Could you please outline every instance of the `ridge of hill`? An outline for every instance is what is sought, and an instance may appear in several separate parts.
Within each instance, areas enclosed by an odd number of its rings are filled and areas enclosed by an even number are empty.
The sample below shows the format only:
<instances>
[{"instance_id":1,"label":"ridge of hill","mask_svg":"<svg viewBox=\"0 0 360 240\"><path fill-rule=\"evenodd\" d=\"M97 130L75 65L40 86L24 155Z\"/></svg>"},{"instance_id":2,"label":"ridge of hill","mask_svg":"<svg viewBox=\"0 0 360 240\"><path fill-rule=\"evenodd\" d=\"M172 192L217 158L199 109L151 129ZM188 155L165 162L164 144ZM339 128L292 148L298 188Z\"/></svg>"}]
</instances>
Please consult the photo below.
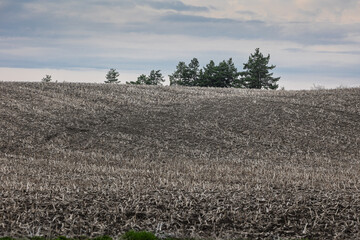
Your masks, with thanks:
<instances>
[{"instance_id":1,"label":"ridge of hill","mask_svg":"<svg viewBox=\"0 0 360 240\"><path fill-rule=\"evenodd\" d=\"M34 232L43 235L93 236L103 234L118 235L129 229L160 231L178 236L214 238L259 238L263 239L305 237L320 239L339 237L346 239L359 238L360 194L360 88L302 91L279 91L120 85L110 84L42 83L20 83L0 82L0 181L4 183L1 187L0 217L0 233L13 236L24 236Z\"/></svg>"}]
</instances>

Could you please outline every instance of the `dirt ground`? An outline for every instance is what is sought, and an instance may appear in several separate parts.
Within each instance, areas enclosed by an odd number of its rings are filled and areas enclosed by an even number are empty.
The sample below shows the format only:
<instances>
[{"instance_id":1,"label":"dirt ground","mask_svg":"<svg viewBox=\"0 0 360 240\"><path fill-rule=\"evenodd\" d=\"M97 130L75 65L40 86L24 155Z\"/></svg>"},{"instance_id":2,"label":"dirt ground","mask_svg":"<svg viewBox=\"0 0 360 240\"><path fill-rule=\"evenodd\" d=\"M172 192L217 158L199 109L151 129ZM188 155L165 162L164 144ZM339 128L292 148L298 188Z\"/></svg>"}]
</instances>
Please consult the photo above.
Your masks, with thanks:
<instances>
[{"instance_id":1,"label":"dirt ground","mask_svg":"<svg viewBox=\"0 0 360 240\"><path fill-rule=\"evenodd\" d=\"M94 236L103 235L118 236L130 229L145 230L168 236L222 239L360 239L360 88L304 91L280 91L119 85L113 84L37 83L20 83L0 82L0 236Z\"/></svg>"}]
</instances>

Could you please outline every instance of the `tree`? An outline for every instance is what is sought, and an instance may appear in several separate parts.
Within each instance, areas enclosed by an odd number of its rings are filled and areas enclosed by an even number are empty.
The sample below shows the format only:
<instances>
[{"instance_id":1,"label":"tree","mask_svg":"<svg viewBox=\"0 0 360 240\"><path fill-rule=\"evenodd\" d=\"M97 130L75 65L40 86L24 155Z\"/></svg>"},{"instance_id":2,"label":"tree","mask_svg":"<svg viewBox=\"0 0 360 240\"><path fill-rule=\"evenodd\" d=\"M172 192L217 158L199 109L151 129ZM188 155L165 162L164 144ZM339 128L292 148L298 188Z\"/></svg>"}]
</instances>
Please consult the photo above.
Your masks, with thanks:
<instances>
[{"instance_id":1,"label":"tree","mask_svg":"<svg viewBox=\"0 0 360 240\"><path fill-rule=\"evenodd\" d=\"M170 85L175 85L192 86L196 85L199 78L199 62L197 58L193 58L189 64L190 65L186 65L185 62L181 62L177 65L176 70L172 75L169 75Z\"/></svg>"},{"instance_id":2,"label":"tree","mask_svg":"<svg viewBox=\"0 0 360 240\"><path fill-rule=\"evenodd\" d=\"M161 70L154 71L156 70L152 70L149 75L150 76L147 76L143 74L139 76L136 82L132 81L131 82L127 82L127 84L136 84L153 85L162 85L162 81L163 83L165 80L160 71Z\"/></svg>"},{"instance_id":3,"label":"tree","mask_svg":"<svg viewBox=\"0 0 360 240\"><path fill-rule=\"evenodd\" d=\"M145 74L141 74L143 75L140 75L135 83L136 84L146 84L147 80L147 76Z\"/></svg>"},{"instance_id":4,"label":"tree","mask_svg":"<svg viewBox=\"0 0 360 240\"><path fill-rule=\"evenodd\" d=\"M42 80L41 81L46 83L47 82L53 81L52 80L52 79L51 75L46 75L46 77L42 78Z\"/></svg>"},{"instance_id":5,"label":"tree","mask_svg":"<svg viewBox=\"0 0 360 240\"><path fill-rule=\"evenodd\" d=\"M223 87L241 87L240 82L238 78L240 74L234 64L231 57L229 60L220 62L218 66L218 75L217 79L218 83L218 86Z\"/></svg>"},{"instance_id":6,"label":"tree","mask_svg":"<svg viewBox=\"0 0 360 240\"><path fill-rule=\"evenodd\" d=\"M161 70L154 71L156 70L152 70L150 73L150 75L148 76L146 84L149 85L162 85L162 82L166 81L165 80L161 72L159 71Z\"/></svg>"},{"instance_id":7,"label":"tree","mask_svg":"<svg viewBox=\"0 0 360 240\"><path fill-rule=\"evenodd\" d=\"M211 59L210 63L205 66L200 72L200 77L199 81L197 85L203 87L216 87L217 76L217 72L218 70L216 65L214 61L212 60Z\"/></svg>"},{"instance_id":8,"label":"tree","mask_svg":"<svg viewBox=\"0 0 360 240\"><path fill-rule=\"evenodd\" d=\"M118 78L120 74L116 71L116 69L111 68L106 75L106 79L108 79L104 82L107 83L118 83L118 81L117 76Z\"/></svg>"},{"instance_id":9,"label":"tree","mask_svg":"<svg viewBox=\"0 0 360 240\"><path fill-rule=\"evenodd\" d=\"M198 86L211 87L220 87L224 88L233 87L241 87L241 82L238 77L240 75L231 58L229 60L220 62L217 66L212 59L203 69L203 71L200 71L200 78Z\"/></svg>"},{"instance_id":10,"label":"tree","mask_svg":"<svg viewBox=\"0 0 360 240\"><path fill-rule=\"evenodd\" d=\"M176 67L176 71L171 75L169 75L170 85L183 85L188 86L190 81L189 78L189 71L188 67L185 62L179 62L177 66Z\"/></svg>"},{"instance_id":11,"label":"tree","mask_svg":"<svg viewBox=\"0 0 360 240\"><path fill-rule=\"evenodd\" d=\"M254 54L251 54L247 63L244 63L243 69L246 71L241 72L241 79L244 83L245 87L249 88L262 89L260 88L269 89L276 89L280 86L276 83L281 77L275 78L272 77L273 73L269 73L269 70L275 69L275 65L268 66L270 58L270 54L265 58L261 52L260 54L259 48L256 48Z\"/></svg>"},{"instance_id":12,"label":"tree","mask_svg":"<svg viewBox=\"0 0 360 240\"><path fill-rule=\"evenodd\" d=\"M197 58L193 58L189 64L188 66L189 70L190 80L190 85L192 86L196 85L199 80L200 73L199 68L200 67L199 62Z\"/></svg>"},{"instance_id":13,"label":"tree","mask_svg":"<svg viewBox=\"0 0 360 240\"><path fill-rule=\"evenodd\" d=\"M181 62L177 65L176 70L172 75L169 75L170 85L196 86L205 87L243 87L242 83L239 78L239 74L240 75L231 58L227 61L221 61L217 66L213 60L203 68L200 71L199 66L200 68L199 61L194 57L189 64L190 65L186 65L185 62Z\"/></svg>"}]
</instances>

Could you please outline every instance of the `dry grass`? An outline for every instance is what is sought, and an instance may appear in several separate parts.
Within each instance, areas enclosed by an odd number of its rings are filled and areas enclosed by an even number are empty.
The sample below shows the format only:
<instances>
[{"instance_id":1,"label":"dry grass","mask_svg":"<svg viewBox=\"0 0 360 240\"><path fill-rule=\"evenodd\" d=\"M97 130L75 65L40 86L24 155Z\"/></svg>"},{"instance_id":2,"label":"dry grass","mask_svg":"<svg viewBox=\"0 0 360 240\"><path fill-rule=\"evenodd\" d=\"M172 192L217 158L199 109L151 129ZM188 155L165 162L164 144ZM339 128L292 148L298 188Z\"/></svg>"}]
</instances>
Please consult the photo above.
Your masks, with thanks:
<instances>
[{"instance_id":1,"label":"dry grass","mask_svg":"<svg viewBox=\"0 0 360 240\"><path fill-rule=\"evenodd\" d=\"M224 239L247 238L251 239L296 238L325 239L360 239L360 88L310 91L270 91L227 89L183 88L115 85L17 83L0 82L0 235L17 237L37 235L50 236L90 236L105 235L118 236L131 228L181 236Z\"/></svg>"}]
</instances>

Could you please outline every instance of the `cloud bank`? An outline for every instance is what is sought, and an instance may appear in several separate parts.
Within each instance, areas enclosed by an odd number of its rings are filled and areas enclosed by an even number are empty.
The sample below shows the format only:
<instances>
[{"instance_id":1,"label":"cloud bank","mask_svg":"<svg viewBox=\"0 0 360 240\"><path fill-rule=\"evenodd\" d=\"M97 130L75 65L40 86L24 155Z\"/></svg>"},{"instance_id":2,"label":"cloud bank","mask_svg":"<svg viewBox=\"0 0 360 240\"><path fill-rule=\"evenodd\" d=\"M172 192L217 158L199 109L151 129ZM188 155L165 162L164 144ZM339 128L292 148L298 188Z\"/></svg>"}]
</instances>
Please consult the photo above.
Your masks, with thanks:
<instances>
[{"instance_id":1,"label":"cloud bank","mask_svg":"<svg viewBox=\"0 0 360 240\"><path fill-rule=\"evenodd\" d=\"M147 73L152 69L161 69L166 74L170 74L179 61L187 61L196 56L204 66L211 59L218 61L232 57L240 70L250 54L258 47L264 54L271 53L271 63L277 65L275 75L282 76L283 85L288 88L300 88L299 79L303 78L303 88L309 88L313 83L331 86L337 84L360 85L360 74L358 68L360 60L360 2L356 0L341 1L337 0L277 0L273 1L257 0L252 1L212 0L207 1L199 0L128 0L118 1L112 0L62 1L28 0L1 0L0 5L0 68L65 69L96 69L103 71L113 67L124 73ZM8 80L4 74L0 71L0 80Z\"/></svg>"}]
</instances>

